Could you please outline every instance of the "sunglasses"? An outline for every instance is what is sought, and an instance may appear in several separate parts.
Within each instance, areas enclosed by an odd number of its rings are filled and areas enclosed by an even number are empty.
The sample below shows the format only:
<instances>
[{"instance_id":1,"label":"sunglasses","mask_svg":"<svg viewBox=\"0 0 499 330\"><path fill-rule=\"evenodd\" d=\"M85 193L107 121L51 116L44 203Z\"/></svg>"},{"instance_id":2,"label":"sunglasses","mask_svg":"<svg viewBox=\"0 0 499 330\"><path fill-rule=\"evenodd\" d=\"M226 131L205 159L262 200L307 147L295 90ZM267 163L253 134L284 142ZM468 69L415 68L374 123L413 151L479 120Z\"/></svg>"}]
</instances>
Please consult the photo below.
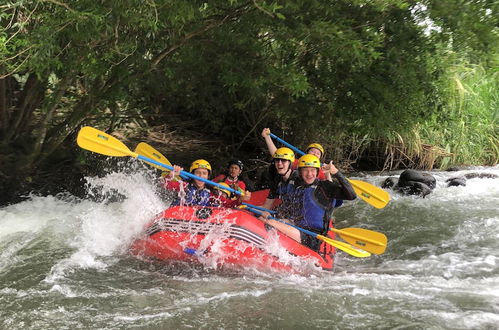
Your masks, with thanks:
<instances>
[{"instance_id":1,"label":"sunglasses","mask_svg":"<svg viewBox=\"0 0 499 330\"><path fill-rule=\"evenodd\" d=\"M277 163L281 162L284 163L288 161L289 160L284 159L280 159L278 158L273 160L275 161L273 162Z\"/></svg>"}]
</instances>

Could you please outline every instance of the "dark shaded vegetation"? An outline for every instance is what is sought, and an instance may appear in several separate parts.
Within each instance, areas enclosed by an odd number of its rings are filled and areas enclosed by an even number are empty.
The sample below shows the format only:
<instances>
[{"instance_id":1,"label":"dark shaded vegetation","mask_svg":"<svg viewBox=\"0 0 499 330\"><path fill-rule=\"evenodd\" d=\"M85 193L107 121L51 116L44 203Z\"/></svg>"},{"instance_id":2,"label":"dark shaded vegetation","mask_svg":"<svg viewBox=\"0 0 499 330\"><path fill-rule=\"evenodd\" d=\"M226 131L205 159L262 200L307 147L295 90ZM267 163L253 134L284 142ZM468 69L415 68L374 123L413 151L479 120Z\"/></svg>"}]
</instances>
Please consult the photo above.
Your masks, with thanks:
<instances>
[{"instance_id":1,"label":"dark shaded vegetation","mask_svg":"<svg viewBox=\"0 0 499 330\"><path fill-rule=\"evenodd\" d=\"M75 145L75 137L80 126L89 125L117 135L132 148L139 141L150 142L173 161L185 164L193 158L206 157L220 169L232 155L247 160L253 170L267 160L259 135L262 127L270 127L276 134L301 147L312 141L324 143L328 156L346 169L376 170L400 168L444 168L451 165L497 164L499 152L498 112L499 106L498 52L499 42L498 2L462 0L417 2L397 0L371 1L214 1L130 0L114 2L87 0L72 2L7 0L0 8L0 203L6 203L31 190L46 194L65 188L78 193L82 176L98 174L100 158L94 159Z\"/></svg>"}]
</instances>

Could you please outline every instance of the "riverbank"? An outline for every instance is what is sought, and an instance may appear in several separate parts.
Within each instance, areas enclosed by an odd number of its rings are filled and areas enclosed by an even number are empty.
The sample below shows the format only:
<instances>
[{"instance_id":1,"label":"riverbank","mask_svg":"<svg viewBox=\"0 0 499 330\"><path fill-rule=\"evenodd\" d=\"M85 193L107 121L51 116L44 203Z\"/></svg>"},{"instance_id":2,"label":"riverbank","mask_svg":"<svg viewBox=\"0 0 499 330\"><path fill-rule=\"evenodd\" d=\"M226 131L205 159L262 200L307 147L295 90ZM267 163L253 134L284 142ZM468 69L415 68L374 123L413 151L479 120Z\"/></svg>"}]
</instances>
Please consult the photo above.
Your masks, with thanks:
<instances>
[{"instance_id":1,"label":"riverbank","mask_svg":"<svg viewBox=\"0 0 499 330\"><path fill-rule=\"evenodd\" d=\"M138 143L146 142L162 153L173 164L177 164L187 168L192 160L201 158L209 160L212 165L215 174L223 172L228 161L235 158L243 161L245 165L245 178L255 190L265 185L264 175L270 163L270 157L267 153L265 144L258 133L250 137L250 143L240 144L239 141L228 143L222 139L200 129L198 121L184 121L180 124L155 126L145 129L133 126L128 126L111 133L133 150ZM0 205L6 205L23 201L32 195L45 196L65 193L82 198L86 197L87 192L85 186L87 177L101 176L120 169L124 160L130 157L108 157L80 149L75 142L71 141L63 146L57 156L50 159L22 181L16 180L2 186ZM365 166L366 161L346 160L339 159L334 161L343 173L354 175L365 173L379 173L380 168L373 168L368 171L362 171L352 166L356 164ZM453 170L464 169L468 166L455 166L448 169Z\"/></svg>"}]
</instances>

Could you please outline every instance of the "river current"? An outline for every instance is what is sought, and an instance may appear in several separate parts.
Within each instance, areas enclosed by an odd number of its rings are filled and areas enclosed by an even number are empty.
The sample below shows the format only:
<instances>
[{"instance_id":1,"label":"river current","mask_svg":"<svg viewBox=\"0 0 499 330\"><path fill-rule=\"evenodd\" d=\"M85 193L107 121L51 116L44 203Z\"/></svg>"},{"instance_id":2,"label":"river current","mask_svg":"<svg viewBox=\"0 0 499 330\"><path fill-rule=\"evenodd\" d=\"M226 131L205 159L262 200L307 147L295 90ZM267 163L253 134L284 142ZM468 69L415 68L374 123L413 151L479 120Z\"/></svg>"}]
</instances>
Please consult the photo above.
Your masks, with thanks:
<instances>
[{"instance_id":1,"label":"river current","mask_svg":"<svg viewBox=\"0 0 499 330\"><path fill-rule=\"evenodd\" d=\"M389 246L384 254L360 259L338 251L334 272L316 271L305 275L258 272L252 269L221 269L211 265L198 266L154 262L131 256L127 248L149 220L168 205L157 192L152 172L140 170L111 172L100 178L88 178L88 198L79 199L69 195L49 196L32 196L26 201L0 208L0 329L73 329L77 328L120 329L174 329L178 328L231 329L279 328L290 329L318 328L335 329L499 329L499 179L476 178L467 180L467 187L446 187L445 179L473 172L499 174L499 167L489 168L479 167L461 172L431 172L437 179L437 188L425 198L399 195L389 190L393 200L383 209L375 209L358 198L335 211L337 228L360 227L386 233ZM351 177L378 185L388 176Z\"/></svg>"}]
</instances>

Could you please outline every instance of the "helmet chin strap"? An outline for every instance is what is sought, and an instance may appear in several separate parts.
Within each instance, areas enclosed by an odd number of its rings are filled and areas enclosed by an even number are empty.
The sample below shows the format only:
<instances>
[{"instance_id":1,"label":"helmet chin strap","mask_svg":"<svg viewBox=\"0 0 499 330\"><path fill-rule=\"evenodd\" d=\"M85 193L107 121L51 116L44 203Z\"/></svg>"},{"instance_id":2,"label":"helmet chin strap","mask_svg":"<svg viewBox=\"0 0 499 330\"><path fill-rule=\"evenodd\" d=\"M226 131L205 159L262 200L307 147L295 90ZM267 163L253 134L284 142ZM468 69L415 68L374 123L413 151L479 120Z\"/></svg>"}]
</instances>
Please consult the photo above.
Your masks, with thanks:
<instances>
[{"instance_id":1,"label":"helmet chin strap","mask_svg":"<svg viewBox=\"0 0 499 330\"><path fill-rule=\"evenodd\" d=\"M283 174L278 174L282 177L283 177L287 175L287 173L291 171L291 166L292 168L291 163L291 161L288 161L288 165L289 163L287 171Z\"/></svg>"}]
</instances>

